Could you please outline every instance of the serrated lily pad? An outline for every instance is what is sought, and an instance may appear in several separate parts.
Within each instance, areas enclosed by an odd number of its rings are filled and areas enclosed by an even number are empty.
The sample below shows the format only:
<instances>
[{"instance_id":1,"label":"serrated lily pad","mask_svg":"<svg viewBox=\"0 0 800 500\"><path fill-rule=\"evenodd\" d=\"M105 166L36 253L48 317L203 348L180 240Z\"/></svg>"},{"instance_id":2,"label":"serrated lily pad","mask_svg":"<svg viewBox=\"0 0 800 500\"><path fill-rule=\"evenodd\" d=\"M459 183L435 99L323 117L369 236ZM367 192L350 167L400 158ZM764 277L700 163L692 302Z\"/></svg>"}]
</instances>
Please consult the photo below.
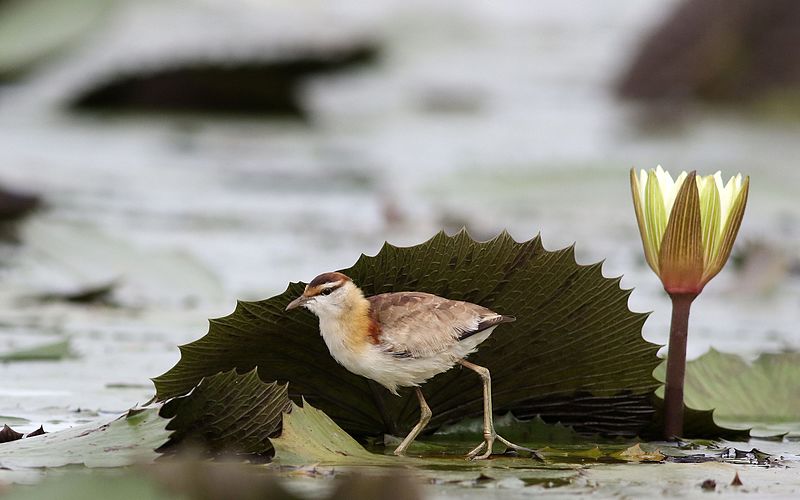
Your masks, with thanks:
<instances>
[{"instance_id":1,"label":"serrated lily pad","mask_svg":"<svg viewBox=\"0 0 800 500\"><path fill-rule=\"evenodd\" d=\"M168 442L158 449L165 452L177 443L200 445L210 453L267 454L273 450L269 438L279 432L282 414L290 408L286 385L273 382L269 384L262 382L254 370L240 376L232 370L203 379L190 395L169 401L161 409L160 416L172 419L166 428L173 431Z\"/></svg>"},{"instance_id":2,"label":"serrated lily pad","mask_svg":"<svg viewBox=\"0 0 800 500\"><path fill-rule=\"evenodd\" d=\"M655 354L658 346L644 341L640 331L646 315L632 312L626 307L630 291L619 288L619 279L603 278L600 264L585 266L576 264L572 247L552 252L544 249L539 237L520 244L505 233L488 242L475 242L463 231L452 237L441 233L423 244L402 249L388 244L374 257L362 256L353 267L343 270L369 295L391 291L416 290L474 302L517 317L518 321L498 329L471 360L492 370L495 409L500 412L512 411L522 419L539 415L547 421L574 426L578 431L628 435L637 434L653 416L650 394L658 385L651 372L659 362ZM174 368L154 380L160 401L186 394L204 377L233 369L242 374L256 368L262 381L290 381L290 395L296 402L303 396L347 431L358 435L401 434L415 424L419 414L415 397L396 397L344 369L333 360L319 334L316 317L306 311L284 312L285 305L302 292L303 283L292 283L284 294L259 302L240 302L232 315L212 321L207 336L181 347L181 360ZM433 412L430 430L482 413L482 393L477 376L455 369L431 379L423 389Z\"/></svg>"}]
</instances>

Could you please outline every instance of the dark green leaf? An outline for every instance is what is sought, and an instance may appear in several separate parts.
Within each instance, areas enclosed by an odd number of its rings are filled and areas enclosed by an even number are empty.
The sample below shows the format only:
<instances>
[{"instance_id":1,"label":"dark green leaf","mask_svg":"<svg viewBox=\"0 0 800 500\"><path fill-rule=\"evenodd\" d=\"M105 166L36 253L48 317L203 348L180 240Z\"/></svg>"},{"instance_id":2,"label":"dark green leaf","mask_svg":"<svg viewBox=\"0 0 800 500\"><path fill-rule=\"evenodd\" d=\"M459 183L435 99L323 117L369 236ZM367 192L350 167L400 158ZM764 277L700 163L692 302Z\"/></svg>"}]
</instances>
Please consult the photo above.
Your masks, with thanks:
<instances>
[{"instance_id":1,"label":"dark green leaf","mask_svg":"<svg viewBox=\"0 0 800 500\"><path fill-rule=\"evenodd\" d=\"M505 438L517 443L523 443L528 446L536 444L548 445L555 444L563 444L586 443L587 439L578 435L573 428L559 424L548 424L538 417L525 421L519 420L509 413L501 417L494 417L495 430ZM482 417L471 419L455 424L442 427L433 435L426 438L426 442L450 442L457 441L466 442L479 440L482 435Z\"/></svg>"},{"instance_id":2,"label":"dark green leaf","mask_svg":"<svg viewBox=\"0 0 800 500\"><path fill-rule=\"evenodd\" d=\"M391 291L416 290L477 303L519 319L498 329L470 360L492 370L495 410L512 412L523 419L539 415L547 421L574 426L578 431L630 435L639 432L654 414L649 394L659 385L652 376L658 347L641 339L641 327L647 315L631 312L627 307L629 291L619 289L619 279L603 278L600 264L585 266L576 264L572 247L551 253L543 248L539 237L518 244L506 232L488 242L478 243L463 232L451 237L441 233L421 245L404 248L387 245L374 257L362 256L352 268L343 270L369 295ZM280 296L257 302L240 302L232 315L212 321L208 335L181 348L182 358L172 370L154 380L159 400L185 395L204 377L233 369L242 374L256 368L262 381L289 381L292 399L304 397L349 432L357 434L403 433L417 421L418 409L415 397L393 397L383 388L347 371L333 360L319 334L316 317L305 311L284 312L285 305L303 291L303 283L294 283ZM433 412L431 430L482 413L482 392L477 375L456 368L429 381L423 389Z\"/></svg>"},{"instance_id":3,"label":"dark green leaf","mask_svg":"<svg viewBox=\"0 0 800 500\"><path fill-rule=\"evenodd\" d=\"M160 416L172 419L167 426L167 430L173 430L168 442L158 450L166 451L176 444L195 444L212 453L222 452L261 455L273 451L269 438L280 430L282 413L290 408L286 384L261 382L255 370L239 376L233 370L205 378L189 395L171 400L162 407Z\"/></svg>"}]
</instances>

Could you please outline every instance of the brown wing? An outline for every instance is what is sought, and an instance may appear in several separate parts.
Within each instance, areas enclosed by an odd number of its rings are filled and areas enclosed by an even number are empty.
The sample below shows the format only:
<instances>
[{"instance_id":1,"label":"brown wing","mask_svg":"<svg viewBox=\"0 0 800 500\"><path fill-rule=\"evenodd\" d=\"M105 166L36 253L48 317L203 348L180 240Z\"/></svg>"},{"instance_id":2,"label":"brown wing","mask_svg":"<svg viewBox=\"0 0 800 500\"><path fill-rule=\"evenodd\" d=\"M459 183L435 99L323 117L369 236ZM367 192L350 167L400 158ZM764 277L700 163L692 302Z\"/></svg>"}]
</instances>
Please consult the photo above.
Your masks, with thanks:
<instances>
[{"instance_id":1,"label":"brown wing","mask_svg":"<svg viewBox=\"0 0 800 500\"><path fill-rule=\"evenodd\" d=\"M398 292L367 297L371 304L371 313L380 326L379 340L382 347L401 356L423 357L441 353L461 340L503 322L514 321L513 317L500 315L487 308L471 303L446 299L435 295L417 292Z\"/></svg>"}]
</instances>

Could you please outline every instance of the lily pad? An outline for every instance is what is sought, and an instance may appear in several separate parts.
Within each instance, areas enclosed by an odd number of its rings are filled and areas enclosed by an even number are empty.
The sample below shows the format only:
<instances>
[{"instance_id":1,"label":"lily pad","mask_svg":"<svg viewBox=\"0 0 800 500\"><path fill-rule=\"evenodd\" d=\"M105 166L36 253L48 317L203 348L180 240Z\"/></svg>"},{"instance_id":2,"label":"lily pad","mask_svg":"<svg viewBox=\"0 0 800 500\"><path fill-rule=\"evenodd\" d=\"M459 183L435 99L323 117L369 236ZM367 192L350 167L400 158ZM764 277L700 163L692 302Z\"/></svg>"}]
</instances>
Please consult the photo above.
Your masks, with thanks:
<instances>
[{"instance_id":1,"label":"lily pad","mask_svg":"<svg viewBox=\"0 0 800 500\"><path fill-rule=\"evenodd\" d=\"M398 465L410 459L380 455L369 452L344 431L323 412L304 402L302 406L292 403L290 411L284 414L281 434L271 440L275 450L275 461L282 465L306 465L311 463L334 464L391 464Z\"/></svg>"},{"instance_id":2,"label":"lily pad","mask_svg":"<svg viewBox=\"0 0 800 500\"><path fill-rule=\"evenodd\" d=\"M750 364L738 355L724 353L711 349L705 354L687 364L685 384L685 402L688 407L699 410L714 410L715 420L731 425L750 426L768 423L773 434L782 427L786 431L800 432L800 353L763 354ZM665 368L662 364L655 372L656 377L663 380Z\"/></svg>"},{"instance_id":3,"label":"lily pad","mask_svg":"<svg viewBox=\"0 0 800 500\"><path fill-rule=\"evenodd\" d=\"M495 409L529 419L539 414L545 420L575 427L576 431L617 435L636 435L652 419L654 411L650 396L658 384L651 374L659 362L656 353L658 346L644 341L640 331L646 315L629 311L627 304L630 291L619 288L619 280L603 277L600 264L578 265L572 247L553 252L544 249L539 237L520 244L505 233L487 242L476 242L464 231L450 237L443 233L420 245L402 248L386 244L375 257L362 256L352 268L342 270L369 295L393 291L416 290L481 304L504 314L516 315L517 322L499 328L470 360L492 370ZM406 391L398 399L383 388L347 371L333 360L319 334L316 317L305 311L284 312L285 305L303 291L303 283L293 283L279 296L256 302L240 302L232 315L212 320L207 336L181 347L181 360L171 370L154 380L159 401L186 395L202 378L233 369L242 374L257 368L263 381L289 381L290 397L297 402L304 397L348 432L357 435L402 434L418 421L417 400ZM471 372L454 369L430 381L422 388L433 412L430 430L482 413L482 395L479 379Z\"/></svg>"},{"instance_id":4,"label":"lily pad","mask_svg":"<svg viewBox=\"0 0 800 500\"><path fill-rule=\"evenodd\" d=\"M67 358L71 356L70 345L69 339L66 339L33 347L0 354L0 362L40 361L55 361Z\"/></svg>"},{"instance_id":5,"label":"lily pad","mask_svg":"<svg viewBox=\"0 0 800 500\"><path fill-rule=\"evenodd\" d=\"M143 476L139 471L133 472L111 474L78 474L74 473L59 477L50 478L35 487L17 488L2 496L4 500L90 500L110 498L110 484L113 484L113 499L118 500L168 500L176 498L163 485L159 485L150 478Z\"/></svg>"},{"instance_id":6,"label":"lily pad","mask_svg":"<svg viewBox=\"0 0 800 500\"><path fill-rule=\"evenodd\" d=\"M160 415L171 420L167 426L167 430L173 430L168 442L158 449L165 452L178 443L199 445L210 453L267 454L273 450L269 438L279 432L282 414L290 408L286 385L262 382L254 370L240 376L233 370L206 378L187 396L171 400L162 407Z\"/></svg>"},{"instance_id":7,"label":"lily pad","mask_svg":"<svg viewBox=\"0 0 800 500\"><path fill-rule=\"evenodd\" d=\"M724 439L738 441L747 441L750 436L750 429L723 427L716 423L715 410L698 410L684 405L684 430L682 438L688 438L693 440L704 439ZM661 395L652 394L653 404L657 411L649 428L642 433L646 436L661 436L664 428L664 414L663 385L657 392Z\"/></svg>"},{"instance_id":8,"label":"lily pad","mask_svg":"<svg viewBox=\"0 0 800 500\"><path fill-rule=\"evenodd\" d=\"M116 467L154 459L157 455L155 449L167 440L169 433L165 428L167 421L159 417L156 409L146 409L141 411L132 411L121 417L101 425L96 423L76 427L66 430L27 438L0 445L0 469L5 468L13 470L48 467L59 467L72 464L82 464L88 467Z\"/></svg>"},{"instance_id":9,"label":"lily pad","mask_svg":"<svg viewBox=\"0 0 800 500\"><path fill-rule=\"evenodd\" d=\"M513 442L523 443L527 445L538 444L562 444L587 443L587 437L581 436L570 427L559 423L549 424L538 416L526 421L519 420L513 414L509 413L503 416L494 418L495 429L499 434ZM482 418L473 418L459 423L442 427L434 435L427 437L425 441L442 442L460 441L465 442L476 441L482 434L482 428L483 422Z\"/></svg>"},{"instance_id":10,"label":"lily pad","mask_svg":"<svg viewBox=\"0 0 800 500\"><path fill-rule=\"evenodd\" d=\"M102 19L115 3L108 0L64 0L57 2L46 0L11 0L0 4L0 79L17 75L65 48L85 35L96 23Z\"/></svg>"},{"instance_id":11,"label":"lily pad","mask_svg":"<svg viewBox=\"0 0 800 500\"><path fill-rule=\"evenodd\" d=\"M662 462L666 457L659 449L647 450L642 449L641 443L636 443L636 444L614 455L624 461L641 462Z\"/></svg>"},{"instance_id":12,"label":"lily pad","mask_svg":"<svg viewBox=\"0 0 800 500\"><path fill-rule=\"evenodd\" d=\"M30 423L30 420L21 417L17 417L4 415L0 415L0 424L5 425L27 424Z\"/></svg>"}]
</instances>

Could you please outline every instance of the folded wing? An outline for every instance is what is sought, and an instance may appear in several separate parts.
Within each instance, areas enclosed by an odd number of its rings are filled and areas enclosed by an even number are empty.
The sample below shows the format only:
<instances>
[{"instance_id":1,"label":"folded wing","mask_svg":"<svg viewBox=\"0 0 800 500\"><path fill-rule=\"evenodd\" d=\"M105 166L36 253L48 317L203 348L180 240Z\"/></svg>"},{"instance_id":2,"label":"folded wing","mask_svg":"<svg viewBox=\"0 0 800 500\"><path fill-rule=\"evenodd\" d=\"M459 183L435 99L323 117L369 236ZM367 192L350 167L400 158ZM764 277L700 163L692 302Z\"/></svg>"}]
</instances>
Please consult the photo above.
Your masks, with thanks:
<instances>
[{"instance_id":1,"label":"folded wing","mask_svg":"<svg viewBox=\"0 0 800 500\"><path fill-rule=\"evenodd\" d=\"M429 294L417 292L400 292L377 295L367 298L371 303L371 313L380 326L379 344L382 348L397 355L419 358L435 355L446 351L458 342L500 323L514 321L513 317L500 315L487 308L466 302L451 300Z\"/></svg>"}]
</instances>

